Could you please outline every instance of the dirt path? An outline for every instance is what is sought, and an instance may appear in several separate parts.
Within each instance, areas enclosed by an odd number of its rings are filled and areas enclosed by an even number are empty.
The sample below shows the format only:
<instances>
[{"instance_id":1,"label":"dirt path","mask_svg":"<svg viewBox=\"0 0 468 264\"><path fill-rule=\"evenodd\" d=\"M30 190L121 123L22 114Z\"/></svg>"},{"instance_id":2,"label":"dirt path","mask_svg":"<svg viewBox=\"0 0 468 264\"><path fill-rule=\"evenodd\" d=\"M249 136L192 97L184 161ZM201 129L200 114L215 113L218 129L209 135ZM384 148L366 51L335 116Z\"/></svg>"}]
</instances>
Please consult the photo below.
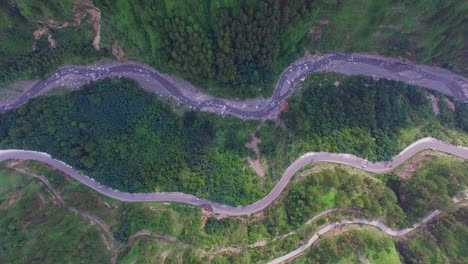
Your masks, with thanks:
<instances>
[{"instance_id":1,"label":"dirt path","mask_svg":"<svg viewBox=\"0 0 468 264\"><path fill-rule=\"evenodd\" d=\"M37 41L44 35L46 36L49 43L49 47L51 48L55 48L56 46L56 42L53 38L50 32L47 28L40 28L33 32L33 38L34 40L32 45L32 49L33 51L36 50Z\"/></svg>"},{"instance_id":2,"label":"dirt path","mask_svg":"<svg viewBox=\"0 0 468 264\"><path fill-rule=\"evenodd\" d=\"M245 147L249 149L253 150L256 156L256 160L251 157L247 157L247 160L252 168L257 174L258 176L262 177L266 176L262 166L261 161L261 156L260 151L257 144L261 144L261 140L256 136L256 132L253 132L249 135L251 135L251 141L245 144Z\"/></svg>"},{"instance_id":3,"label":"dirt path","mask_svg":"<svg viewBox=\"0 0 468 264\"><path fill-rule=\"evenodd\" d=\"M128 244L126 245L130 245L139 238L142 237L151 237L163 240L172 243L177 242L177 238L175 237L163 235L155 232L152 232L148 230L140 230L129 238L128 240Z\"/></svg>"},{"instance_id":4,"label":"dirt path","mask_svg":"<svg viewBox=\"0 0 468 264\"><path fill-rule=\"evenodd\" d=\"M110 227L102 220L95 216L88 213L84 211L79 210L71 206L67 206L63 198L51 185L47 178L41 175L33 173L27 169L18 167L14 166L6 166L9 168L24 175L32 177L37 179L44 184L47 190L52 196L54 200L58 202L61 206L66 207L68 211L83 218L88 221L91 225L96 226L105 234L101 237L108 250L112 252L112 255L116 255L119 246L117 242L114 238L110 230Z\"/></svg>"},{"instance_id":5,"label":"dirt path","mask_svg":"<svg viewBox=\"0 0 468 264\"><path fill-rule=\"evenodd\" d=\"M440 112L439 107L439 102L438 98L431 94L427 94L428 99L431 101L433 111L436 116L438 116Z\"/></svg>"}]
</instances>

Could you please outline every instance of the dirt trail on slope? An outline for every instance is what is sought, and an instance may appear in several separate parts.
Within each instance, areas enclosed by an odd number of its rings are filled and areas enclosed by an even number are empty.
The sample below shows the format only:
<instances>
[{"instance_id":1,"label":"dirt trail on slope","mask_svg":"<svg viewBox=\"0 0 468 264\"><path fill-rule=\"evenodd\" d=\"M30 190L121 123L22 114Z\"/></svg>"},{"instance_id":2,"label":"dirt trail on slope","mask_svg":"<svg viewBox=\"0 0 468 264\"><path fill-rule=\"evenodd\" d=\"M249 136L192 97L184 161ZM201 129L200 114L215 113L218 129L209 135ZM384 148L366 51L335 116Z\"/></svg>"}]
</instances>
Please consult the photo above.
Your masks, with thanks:
<instances>
[{"instance_id":1,"label":"dirt trail on slope","mask_svg":"<svg viewBox=\"0 0 468 264\"><path fill-rule=\"evenodd\" d=\"M245 144L245 147L254 151L256 157L255 161L251 156L247 157L247 161L248 161L252 168L257 174L258 176L263 177L265 176L265 173L261 163L261 155L257 144L261 144L263 142L256 136L256 132L252 132L250 135L252 140L249 142Z\"/></svg>"},{"instance_id":2,"label":"dirt trail on slope","mask_svg":"<svg viewBox=\"0 0 468 264\"><path fill-rule=\"evenodd\" d=\"M5 166L8 168L21 174L35 178L42 182L45 185L46 189L51 195L53 199L52 200L65 207L72 213L76 215L80 216L86 220L92 225L97 227L104 233L101 233L101 238L106 248L114 254L117 252L117 244L110 230L110 227L102 220L95 216L83 211L77 209L71 206L67 206L63 198L51 185L47 178L41 175L36 174L32 172L29 169L21 167L24 165L20 162L13 162Z\"/></svg>"},{"instance_id":3,"label":"dirt trail on slope","mask_svg":"<svg viewBox=\"0 0 468 264\"><path fill-rule=\"evenodd\" d=\"M427 98L431 101L433 111L436 116L438 116L440 112L439 105L439 99L432 94L428 93L426 94Z\"/></svg>"}]
</instances>

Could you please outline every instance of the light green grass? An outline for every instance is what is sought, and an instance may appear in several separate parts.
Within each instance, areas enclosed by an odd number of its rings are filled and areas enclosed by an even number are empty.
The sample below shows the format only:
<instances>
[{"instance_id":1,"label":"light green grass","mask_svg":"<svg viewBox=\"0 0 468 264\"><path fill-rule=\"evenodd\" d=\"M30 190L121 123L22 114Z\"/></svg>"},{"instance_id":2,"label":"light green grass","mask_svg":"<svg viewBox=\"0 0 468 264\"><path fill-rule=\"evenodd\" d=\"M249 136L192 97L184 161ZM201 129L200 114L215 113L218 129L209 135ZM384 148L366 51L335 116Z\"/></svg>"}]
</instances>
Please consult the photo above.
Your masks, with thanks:
<instances>
[{"instance_id":1,"label":"light green grass","mask_svg":"<svg viewBox=\"0 0 468 264\"><path fill-rule=\"evenodd\" d=\"M92 263L109 262L110 254L105 248L100 236L100 231L94 226L89 225L88 221L71 213L65 208L54 203L42 183L12 172L2 170L0 174L1 185L5 184L5 179L10 179L9 183L21 183L20 188L12 188L8 191L0 191L0 245L0 263L30 263L39 261L45 263L69 263L73 262Z\"/></svg>"},{"instance_id":2,"label":"light green grass","mask_svg":"<svg viewBox=\"0 0 468 264\"><path fill-rule=\"evenodd\" d=\"M433 1L402 1L380 0L351 0L337 4L338 1L320 0L316 4L320 12L320 16L328 19L329 23L325 25L315 24L324 32L321 40L309 42L309 47L312 51L329 52L343 51L348 52L376 52L386 55L406 57L427 64L434 64L466 74L467 64L463 57L463 52L465 48L467 30L465 26L466 14L468 10L468 2L461 0Z\"/></svg>"},{"instance_id":3,"label":"light green grass","mask_svg":"<svg viewBox=\"0 0 468 264\"><path fill-rule=\"evenodd\" d=\"M20 183L21 183L23 179L22 177L3 169L0 169L0 190L6 189L10 187L16 186Z\"/></svg>"}]
</instances>

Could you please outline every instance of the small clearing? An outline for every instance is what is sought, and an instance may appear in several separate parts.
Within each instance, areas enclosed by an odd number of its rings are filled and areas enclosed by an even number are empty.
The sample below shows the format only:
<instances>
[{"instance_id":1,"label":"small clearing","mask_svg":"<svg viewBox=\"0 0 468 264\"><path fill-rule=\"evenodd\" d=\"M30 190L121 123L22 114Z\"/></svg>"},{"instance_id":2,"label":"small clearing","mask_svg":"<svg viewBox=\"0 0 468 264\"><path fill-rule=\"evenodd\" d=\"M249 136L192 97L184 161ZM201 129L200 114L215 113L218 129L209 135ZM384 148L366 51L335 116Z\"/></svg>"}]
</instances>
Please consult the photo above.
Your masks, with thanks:
<instances>
[{"instance_id":1,"label":"small clearing","mask_svg":"<svg viewBox=\"0 0 468 264\"><path fill-rule=\"evenodd\" d=\"M251 245L249 245L250 248L263 247L267 244L267 241L265 240L261 240L259 241L258 241Z\"/></svg>"},{"instance_id":2,"label":"small clearing","mask_svg":"<svg viewBox=\"0 0 468 264\"><path fill-rule=\"evenodd\" d=\"M304 171L299 174L299 177L297 177L297 180L299 180L305 177L315 173L321 172L321 171L333 168L335 166L315 166L312 168Z\"/></svg>"},{"instance_id":3,"label":"small clearing","mask_svg":"<svg viewBox=\"0 0 468 264\"><path fill-rule=\"evenodd\" d=\"M256 155L256 160L251 157L247 157L247 160L252 168L257 174L258 176L263 177L265 176L265 173L262 167L261 162L261 157L260 152L258 146L261 142L261 141L256 135L254 131L250 134L252 140L249 142L245 144L245 147L249 149L253 150Z\"/></svg>"},{"instance_id":4,"label":"small clearing","mask_svg":"<svg viewBox=\"0 0 468 264\"><path fill-rule=\"evenodd\" d=\"M155 238L158 239L163 240L167 242L171 242L172 243L177 242L177 238L175 237L165 235L157 233L158 232L152 232L149 230L140 230L133 235L128 238L127 244L130 245L135 242L138 238L143 237Z\"/></svg>"},{"instance_id":5,"label":"small clearing","mask_svg":"<svg viewBox=\"0 0 468 264\"><path fill-rule=\"evenodd\" d=\"M308 35L309 33L309 38L313 41L317 41L321 39L323 34L323 32L319 27L315 26L314 26L309 30Z\"/></svg>"}]
</instances>

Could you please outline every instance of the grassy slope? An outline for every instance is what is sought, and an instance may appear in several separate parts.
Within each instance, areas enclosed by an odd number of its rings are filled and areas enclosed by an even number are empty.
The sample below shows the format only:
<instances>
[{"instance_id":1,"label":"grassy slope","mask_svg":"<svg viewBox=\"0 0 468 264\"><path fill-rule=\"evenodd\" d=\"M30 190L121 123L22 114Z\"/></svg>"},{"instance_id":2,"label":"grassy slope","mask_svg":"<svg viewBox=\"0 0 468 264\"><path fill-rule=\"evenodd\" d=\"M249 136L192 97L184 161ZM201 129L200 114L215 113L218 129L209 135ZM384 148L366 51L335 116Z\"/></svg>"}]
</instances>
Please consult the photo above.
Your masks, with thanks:
<instances>
[{"instance_id":1,"label":"grassy slope","mask_svg":"<svg viewBox=\"0 0 468 264\"><path fill-rule=\"evenodd\" d=\"M311 263L335 263L339 264L352 263L387 263L396 264L401 263L395 244L390 237L372 228L361 228L351 227L343 233L322 239L321 238L320 243L310 249L303 255L293 261L292 263L300 264Z\"/></svg>"},{"instance_id":2,"label":"grassy slope","mask_svg":"<svg viewBox=\"0 0 468 264\"><path fill-rule=\"evenodd\" d=\"M466 244L468 241L468 233L467 218L468 210L464 208L453 213L445 215L430 223L423 229L418 230L408 238L404 238L398 241L397 247L400 253L402 260L409 263L466 263L468 260L468 255L466 251Z\"/></svg>"},{"instance_id":3,"label":"grassy slope","mask_svg":"<svg viewBox=\"0 0 468 264\"><path fill-rule=\"evenodd\" d=\"M352 52L377 52L385 55L406 57L425 64L435 64L465 74L467 70L466 51L466 37L467 31L466 22L467 2L462 0L434 1L353 0L341 2L335 1L322 0L317 3L320 16L328 19L328 24L316 24L323 32L319 41L310 41L309 47L312 51L331 52L335 51Z\"/></svg>"},{"instance_id":4,"label":"grassy slope","mask_svg":"<svg viewBox=\"0 0 468 264\"><path fill-rule=\"evenodd\" d=\"M27 263L40 262L44 263L73 262L78 261L100 263L109 261L110 255L102 241L100 230L90 224L85 220L71 213L59 205L56 205L42 184L37 181L32 181L20 175L1 168L0 173L0 245L0 263Z\"/></svg>"},{"instance_id":5,"label":"grassy slope","mask_svg":"<svg viewBox=\"0 0 468 264\"><path fill-rule=\"evenodd\" d=\"M314 247L308 250L306 254L294 260L293 263L361 263L364 261L371 263L465 263L468 258L464 247L468 238L468 230L466 216L468 212L465 207L454 212L442 216L431 222L426 226L405 237L400 238L393 241L390 237L371 228L363 228L351 227L341 234L323 239Z\"/></svg>"}]
</instances>

